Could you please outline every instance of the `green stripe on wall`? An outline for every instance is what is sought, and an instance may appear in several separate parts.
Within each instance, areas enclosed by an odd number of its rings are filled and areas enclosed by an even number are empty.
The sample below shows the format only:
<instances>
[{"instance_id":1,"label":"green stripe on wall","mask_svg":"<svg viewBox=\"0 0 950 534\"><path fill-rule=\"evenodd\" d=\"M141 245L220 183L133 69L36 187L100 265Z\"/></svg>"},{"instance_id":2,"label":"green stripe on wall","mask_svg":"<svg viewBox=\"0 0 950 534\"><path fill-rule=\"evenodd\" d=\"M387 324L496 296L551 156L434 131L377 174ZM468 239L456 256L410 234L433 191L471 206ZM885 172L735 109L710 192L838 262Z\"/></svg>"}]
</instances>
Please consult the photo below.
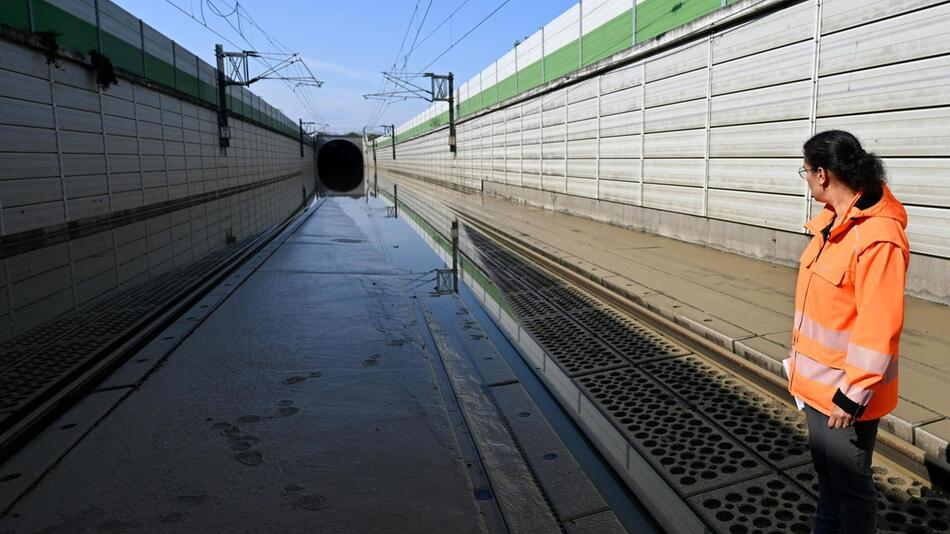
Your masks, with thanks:
<instances>
[{"instance_id":1,"label":"green stripe on wall","mask_svg":"<svg viewBox=\"0 0 950 534\"><path fill-rule=\"evenodd\" d=\"M517 72L500 81L498 85L498 97L499 101L503 101L509 98L516 96L517 92Z\"/></svg>"},{"instance_id":2,"label":"green stripe on wall","mask_svg":"<svg viewBox=\"0 0 950 534\"><path fill-rule=\"evenodd\" d=\"M145 76L151 80L170 87L175 87L175 78L174 67L170 64L146 52L145 55Z\"/></svg>"},{"instance_id":3,"label":"green stripe on wall","mask_svg":"<svg viewBox=\"0 0 950 534\"><path fill-rule=\"evenodd\" d=\"M633 13L631 9L614 18L583 36L583 66L589 65L632 46L633 34Z\"/></svg>"},{"instance_id":4,"label":"green stripe on wall","mask_svg":"<svg viewBox=\"0 0 950 534\"><path fill-rule=\"evenodd\" d=\"M517 75L518 77L518 87L520 92L524 92L534 88L542 84L542 69L541 60L538 60L519 70Z\"/></svg>"},{"instance_id":5,"label":"green stripe on wall","mask_svg":"<svg viewBox=\"0 0 950 534\"><path fill-rule=\"evenodd\" d=\"M61 46L86 53L90 50L99 50L97 30L95 26L79 18L41 0L33 0L34 24L37 32L49 31L58 33L57 42Z\"/></svg>"},{"instance_id":6,"label":"green stripe on wall","mask_svg":"<svg viewBox=\"0 0 950 534\"><path fill-rule=\"evenodd\" d=\"M217 91L215 86L198 80L197 64L193 72L177 69L171 64L141 50L137 45L129 43L105 31L101 31L102 52L116 67L203 100L213 105L217 104ZM32 0L35 31L40 32L48 31L57 33L57 42L61 47L85 54L92 50L99 50L100 33L94 24L89 23L43 0ZM30 30L29 0L0 0L0 23L26 31ZM298 133L296 125L285 124L283 119L269 119L258 109L254 109L240 101L229 97L229 109L237 114L262 123L266 122L287 135L296 138Z\"/></svg>"},{"instance_id":7,"label":"green stripe on wall","mask_svg":"<svg viewBox=\"0 0 950 534\"><path fill-rule=\"evenodd\" d=\"M20 30L30 32L30 17L29 13L28 0L2 0L3 5L0 11L0 23L5 24Z\"/></svg>"},{"instance_id":8,"label":"green stripe on wall","mask_svg":"<svg viewBox=\"0 0 950 534\"><path fill-rule=\"evenodd\" d=\"M481 102L481 107L483 108L488 107L497 103L498 101L497 94L496 85L493 85L482 91Z\"/></svg>"},{"instance_id":9,"label":"green stripe on wall","mask_svg":"<svg viewBox=\"0 0 950 534\"><path fill-rule=\"evenodd\" d=\"M127 70L141 76L145 75L142 62L142 51L138 48L114 36L107 32L102 32L102 53L108 57L114 66Z\"/></svg>"},{"instance_id":10,"label":"green stripe on wall","mask_svg":"<svg viewBox=\"0 0 950 534\"><path fill-rule=\"evenodd\" d=\"M206 83L202 81L199 81L199 97L203 100L209 103L217 105L217 95L215 87L210 84Z\"/></svg>"},{"instance_id":11,"label":"green stripe on wall","mask_svg":"<svg viewBox=\"0 0 950 534\"><path fill-rule=\"evenodd\" d=\"M576 70L579 68L579 42L576 40L549 54L544 59L544 81L546 82L559 78Z\"/></svg>"},{"instance_id":12,"label":"green stripe on wall","mask_svg":"<svg viewBox=\"0 0 950 534\"><path fill-rule=\"evenodd\" d=\"M579 57L579 41L575 41L518 70L516 74L502 80L495 86L487 87L459 103L459 117L470 116L487 107L531 90L545 83L576 71L579 67L594 63L631 47L633 39L633 10L628 10L583 36L583 58ZM713 12L721 7L721 0L647 0L636 6L636 43L643 42ZM398 141L408 138L407 133L419 131L415 128L396 137ZM740 0L727 0L731 4Z\"/></svg>"},{"instance_id":13,"label":"green stripe on wall","mask_svg":"<svg viewBox=\"0 0 950 534\"><path fill-rule=\"evenodd\" d=\"M636 6L637 12L637 32L636 37L638 43L658 36L670 30L718 9L721 5L721 0L682 0L674 2L667 0L647 0Z\"/></svg>"},{"instance_id":14,"label":"green stripe on wall","mask_svg":"<svg viewBox=\"0 0 950 534\"><path fill-rule=\"evenodd\" d=\"M196 76L180 69L177 69L176 88L181 91L192 96L197 97L199 96L198 84L198 80Z\"/></svg>"}]
</instances>

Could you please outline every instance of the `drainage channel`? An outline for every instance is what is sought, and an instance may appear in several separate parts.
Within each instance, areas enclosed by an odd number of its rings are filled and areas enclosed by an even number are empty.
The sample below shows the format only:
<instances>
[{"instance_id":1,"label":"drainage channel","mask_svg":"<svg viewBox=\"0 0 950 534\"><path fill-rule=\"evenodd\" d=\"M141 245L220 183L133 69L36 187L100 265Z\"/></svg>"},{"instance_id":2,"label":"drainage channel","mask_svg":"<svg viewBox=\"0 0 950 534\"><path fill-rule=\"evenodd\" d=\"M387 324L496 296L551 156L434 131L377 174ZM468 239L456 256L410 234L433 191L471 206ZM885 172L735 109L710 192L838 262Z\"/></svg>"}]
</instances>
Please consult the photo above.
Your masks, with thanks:
<instances>
[{"instance_id":1,"label":"drainage channel","mask_svg":"<svg viewBox=\"0 0 950 534\"><path fill-rule=\"evenodd\" d=\"M810 532L817 501L816 477L811 465L803 416L780 400L748 384L656 330L537 265L508 247L506 238L481 222L463 220L460 245L462 256L460 276L537 375L625 481L670 531L763 532ZM950 532L950 495L878 460L872 469L879 496L879 530L897 532ZM419 220L419 233L431 232L430 245L446 259L448 222L461 214L408 188L399 197L400 209ZM695 522L675 515L694 516Z\"/></svg>"}]
</instances>

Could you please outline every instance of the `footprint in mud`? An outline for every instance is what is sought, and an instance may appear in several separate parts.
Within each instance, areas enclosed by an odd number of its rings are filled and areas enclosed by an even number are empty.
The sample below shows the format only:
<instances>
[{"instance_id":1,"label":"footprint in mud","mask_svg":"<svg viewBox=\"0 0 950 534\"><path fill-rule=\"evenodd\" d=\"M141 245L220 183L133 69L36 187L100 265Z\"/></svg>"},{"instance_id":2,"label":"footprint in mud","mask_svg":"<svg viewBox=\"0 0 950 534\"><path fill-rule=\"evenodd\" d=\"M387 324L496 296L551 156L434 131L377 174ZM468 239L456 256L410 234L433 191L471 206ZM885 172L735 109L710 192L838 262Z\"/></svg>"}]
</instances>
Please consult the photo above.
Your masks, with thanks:
<instances>
[{"instance_id":1,"label":"footprint in mud","mask_svg":"<svg viewBox=\"0 0 950 534\"><path fill-rule=\"evenodd\" d=\"M304 490L303 486L296 484L288 484L282 491L282 495L298 495L303 494Z\"/></svg>"},{"instance_id":2,"label":"footprint in mud","mask_svg":"<svg viewBox=\"0 0 950 534\"><path fill-rule=\"evenodd\" d=\"M314 371L307 375L311 378L319 378L323 376L322 372L320 371Z\"/></svg>"},{"instance_id":3,"label":"footprint in mud","mask_svg":"<svg viewBox=\"0 0 950 534\"><path fill-rule=\"evenodd\" d=\"M176 501L185 504L193 506L201 505L205 503L210 499L209 495L203 494L198 495L182 495L175 498Z\"/></svg>"},{"instance_id":4,"label":"footprint in mud","mask_svg":"<svg viewBox=\"0 0 950 534\"><path fill-rule=\"evenodd\" d=\"M237 453L233 457L239 462L245 465L250 466L257 466L263 462L263 457L262 453L255 451L245 451Z\"/></svg>"},{"instance_id":5,"label":"footprint in mud","mask_svg":"<svg viewBox=\"0 0 950 534\"><path fill-rule=\"evenodd\" d=\"M282 400L277 404L282 407L291 406L295 403L291 400Z\"/></svg>"},{"instance_id":6,"label":"footprint in mud","mask_svg":"<svg viewBox=\"0 0 950 534\"><path fill-rule=\"evenodd\" d=\"M295 384L300 383L306 380L306 378L302 376L292 376L282 380L282 383L286 385L291 385Z\"/></svg>"},{"instance_id":7,"label":"footprint in mud","mask_svg":"<svg viewBox=\"0 0 950 534\"><path fill-rule=\"evenodd\" d=\"M261 417L256 415L245 415L240 417L239 416L238 420L243 423L253 423L261 421Z\"/></svg>"},{"instance_id":8,"label":"footprint in mud","mask_svg":"<svg viewBox=\"0 0 950 534\"><path fill-rule=\"evenodd\" d=\"M406 345L407 341L403 339L395 339L388 342L388 345L393 346L401 346Z\"/></svg>"},{"instance_id":9,"label":"footprint in mud","mask_svg":"<svg viewBox=\"0 0 950 534\"><path fill-rule=\"evenodd\" d=\"M222 423L218 423L214 424L212 428L221 430L233 428L231 424L224 422L220 422Z\"/></svg>"},{"instance_id":10,"label":"footprint in mud","mask_svg":"<svg viewBox=\"0 0 950 534\"><path fill-rule=\"evenodd\" d=\"M260 440L254 436L250 435L238 435L229 439L230 448L235 451L245 451L249 449L254 445L260 442Z\"/></svg>"},{"instance_id":11,"label":"footprint in mud","mask_svg":"<svg viewBox=\"0 0 950 534\"><path fill-rule=\"evenodd\" d=\"M319 511L328 507L327 498L321 494L306 494L296 501L292 507L292 509L302 509L310 511Z\"/></svg>"},{"instance_id":12,"label":"footprint in mud","mask_svg":"<svg viewBox=\"0 0 950 534\"><path fill-rule=\"evenodd\" d=\"M278 411L282 417L286 417L291 416L299 412L298 408L290 406L286 406L284 407L280 407Z\"/></svg>"},{"instance_id":13,"label":"footprint in mud","mask_svg":"<svg viewBox=\"0 0 950 534\"><path fill-rule=\"evenodd\" d=\"M371 367L375 366L379 364L382 356L378 354L374 354L368 358L362 361L362 365L364 368Z\"/></svg>"},{"instance_id":14,"label":"footprint in mud","mask_svg":"<svg viewBox=\"0 0 950 534\"><path fill-rule=\"evenodd\" d=\"M234 440L236 441L232 441L230 446L231 450L238 451L245 451L251 448L252 444L247 441L238 440Z\"/></svg>"},{"instance_id":15,"label":"footprint in mud","mask_svg":"<svg viewBox=\"0 0 950 534\"><path fill-rule=\"evenodd\" d=\"M233 427L225 429L221 433L221 435L230 438L238 438L241 434L241 430L237 427Z\"/></svg>"}]
</instances>

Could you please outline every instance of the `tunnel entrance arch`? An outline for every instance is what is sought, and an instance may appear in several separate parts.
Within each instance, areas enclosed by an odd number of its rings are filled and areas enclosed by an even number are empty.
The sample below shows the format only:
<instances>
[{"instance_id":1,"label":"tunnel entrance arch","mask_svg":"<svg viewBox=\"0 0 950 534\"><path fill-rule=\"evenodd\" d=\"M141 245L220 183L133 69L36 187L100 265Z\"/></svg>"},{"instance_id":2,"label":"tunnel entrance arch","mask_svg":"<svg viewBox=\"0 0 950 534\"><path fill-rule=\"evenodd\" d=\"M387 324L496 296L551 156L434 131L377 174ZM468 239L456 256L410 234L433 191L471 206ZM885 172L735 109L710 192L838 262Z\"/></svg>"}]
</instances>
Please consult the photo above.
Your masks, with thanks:
<instances>
[{"instance_id":1,"label":"tunnel entrance arch","mask_svg":"<svg viewBox=\"0 0 950 534\"><path fill-rule=\"evenodd\" d=\"M362 185L364 177L364 166L362 150L354 143L345 139L334 139L326 142L319 149L317 155L317 172L320 183L326 190L336 193L346 193L356 190Z\"/></svg>"}]
</instances>

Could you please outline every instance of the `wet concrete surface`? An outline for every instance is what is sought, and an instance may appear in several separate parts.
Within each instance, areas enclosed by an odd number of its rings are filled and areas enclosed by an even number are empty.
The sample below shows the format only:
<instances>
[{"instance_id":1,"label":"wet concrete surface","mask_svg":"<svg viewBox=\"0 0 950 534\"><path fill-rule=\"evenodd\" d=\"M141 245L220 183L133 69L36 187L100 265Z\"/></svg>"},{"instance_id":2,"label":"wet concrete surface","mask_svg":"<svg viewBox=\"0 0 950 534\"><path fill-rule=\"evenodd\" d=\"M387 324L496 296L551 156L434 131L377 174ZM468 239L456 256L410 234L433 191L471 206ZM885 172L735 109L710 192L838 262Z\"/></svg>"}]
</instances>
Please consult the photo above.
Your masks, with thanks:
<instances>
[{"instance_id":1,"label":"wet concrete surface","mask_svg":"<svg viewBox=\"0 0 950 534\"><path fill-rule=\"evenodd\" d=\"M487 532L480 501L486 497L476 492L420 335L409 291L438 260L419 249L404 255L398 247L418 237L377 215L385 208L353 199L329 200L178 347L155 373L102 420L0 521L0 532ZM387 226L387 240L382 242L379 228Z\"/></svg>"}]
</instances>

